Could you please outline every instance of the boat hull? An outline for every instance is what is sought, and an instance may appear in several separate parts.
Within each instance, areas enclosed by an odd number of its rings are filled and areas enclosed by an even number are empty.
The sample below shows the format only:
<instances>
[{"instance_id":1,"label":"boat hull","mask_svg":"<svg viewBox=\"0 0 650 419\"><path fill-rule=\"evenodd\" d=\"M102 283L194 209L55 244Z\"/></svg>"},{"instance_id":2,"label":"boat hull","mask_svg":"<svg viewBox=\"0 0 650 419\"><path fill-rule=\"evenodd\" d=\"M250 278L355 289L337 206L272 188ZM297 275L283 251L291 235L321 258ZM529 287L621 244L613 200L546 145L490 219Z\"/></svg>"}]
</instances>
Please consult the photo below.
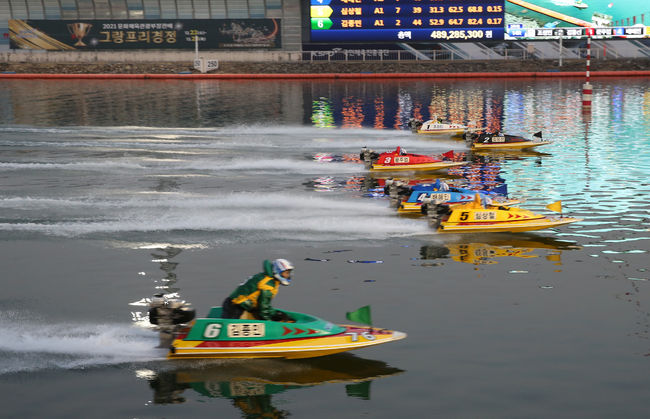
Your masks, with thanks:
<instances>
[{"instance_id":1,"label":"boat hull","mask_svg":"<svg viewBox=\"0 0 650 419\"><path fill-rule=\"evenodd\" d=\"M565 225L570 223L582 221L582 219L569 217L545 217L529 220L493 222L478 222L456 223L450 223L443 221L438 228L438 232L443 233L468 233L491 232L520 232L540 230Z\"/></svg>"},{"instance_id":2,"label":"boat hull","mask_svg":"<svg viewBox=\"0 0 650 419\"><path fill-rule=\"evenodd\" d=\"M417 134L449 136L456 137L461 137L465 134L476 132L481 130L484 128L474 127L470 127L460 124L431 120L425 122L415 131Z\"/></svg>"},{"instance_id":3,"label":"boat hull","mask_svg":"<svg viewBox=\"0 0 650 419\"><path fill-rule=\"evenodd\" d=\"M421 215L421 210L422 202L402 202L397 210L398 213L403 214ZM511 199L513 200L509 200L499 201L493 204L493 206L503 206L501 205L509 206L518 204L522 201ZM456 202L445 202L445 204L450 205L459 205L465 203L469 201L458 201Z\"/></svg>"},{"instance_id":4,"label":"boat hull","mask_svg":"<svg viewBox=\"0 0 650 419\"><path fill-rule=\"evenodd\" d=\"M481 150L489 150L493 149L497 150L510 149L520 149L518 150L528 149L539 146L549 144L551 143L548 141L522 141L518 142L490 143L486 144L482 143L472 143L472 149Z\"/></svg>"},{"instance_id":5,"label":"boat hull","mask_svg":"<svg viewBox=\"0 0 650 419\"><path fill-rule=\"evenodd\" d=\"M417 130L417 134L431 135L456 136L462 136L466 131L467 133L467 128L442 128L438 129L432 129L430 130L424 129Z\"/></svg>"},{"instance_id":6,"label":"boat hull","mask_svg":"<svg viewBox=\"0 0 650 419\"><path fill-rule=\"evenodd\" d=\"M403 171L401 172L410 171L419 171L423 172L428 171L434 171L441 170L453 167L462 166L468 164L465 162L434 162L430 163L413 164L393 165L389 165L373 164L370 170L372 172L388 172Z\"/></svg>"},{"instance_id":7,"label":"boat hull","mask_svg":"<svg viewBox=\"0 0 650 419\"><path fill-rule=\"evenodd\" d=\"M402 332L366 327L368 328L348 325L339 325L345 329L340 333L328 336L296 338L292 339L251 340L241 341L216 341L177 339L173 341L167 358L174 359L213 358L225 358L229 359L238 358L277 358L294 359L324 356L399 340L405 338L406 334Z\"/></svg>"}]
</instances>

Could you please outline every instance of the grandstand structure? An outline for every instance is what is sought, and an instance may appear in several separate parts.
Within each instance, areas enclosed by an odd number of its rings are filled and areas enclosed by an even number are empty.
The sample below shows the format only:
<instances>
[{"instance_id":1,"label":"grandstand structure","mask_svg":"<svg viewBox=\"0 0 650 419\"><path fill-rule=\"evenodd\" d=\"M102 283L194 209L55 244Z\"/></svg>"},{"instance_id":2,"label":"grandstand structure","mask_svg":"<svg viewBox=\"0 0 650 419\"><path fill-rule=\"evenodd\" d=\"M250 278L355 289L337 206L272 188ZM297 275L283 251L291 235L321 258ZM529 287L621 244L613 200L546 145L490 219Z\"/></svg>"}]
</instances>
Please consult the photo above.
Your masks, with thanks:
<instances>
[{"instance_id":1,"label":"grandstand structure","mask_svg":"<svg viewBox=\"0 0 650 419\"><path fill-rule=\"evenodd\" d=\"M214 58L235 60L272 61L312 59L319 54L307 54L304 50L309 50L308 27L309 23L305 17L309 12L310 2L306 0L0 0L0 51L7 61L17 54L23 58L28 55L20 49L10 50L10 20L53 21L64 21L77 22L86 20L111 21L135 21L142 22L166 20L170 21L183 20L235 19L252 21L269 19L279 22L279 39L275 47L233 51L226 48L206 49ZM400 59L423 60L450 57L457 59L485 60L522 57L526 58L555 59L562 53L566 59L584 56L580 51L580 43L566 40L563 46L555 41L506 41L497 45L477 42L452 42L413 46L405 43L394 43L390 48L401 49L403 53L383 55ZM191 58L195 52L191 46L182 51L159 53L155 56L152 51L134 56L133 49L118 53L90 51L76 51L77 56L56 51L48 54L58 58L47 60L84 60L83 55L88 56L94 54L91 60L101 60L112 55L117 60L122 60L129 54L133 59L146 60L175 60ZM594 57L607 53L609 57L650 57L649 39L641 40L605 40L593 42ZM376 48L386 48L373 45L331 45L324 47L334 49L375 50L371 56L377 56ZM328 59L343 54L329 54ZM346 61L351 56L344 53ZM440 49L446 54L439 54Z\"/></svg>"}]
</instances>

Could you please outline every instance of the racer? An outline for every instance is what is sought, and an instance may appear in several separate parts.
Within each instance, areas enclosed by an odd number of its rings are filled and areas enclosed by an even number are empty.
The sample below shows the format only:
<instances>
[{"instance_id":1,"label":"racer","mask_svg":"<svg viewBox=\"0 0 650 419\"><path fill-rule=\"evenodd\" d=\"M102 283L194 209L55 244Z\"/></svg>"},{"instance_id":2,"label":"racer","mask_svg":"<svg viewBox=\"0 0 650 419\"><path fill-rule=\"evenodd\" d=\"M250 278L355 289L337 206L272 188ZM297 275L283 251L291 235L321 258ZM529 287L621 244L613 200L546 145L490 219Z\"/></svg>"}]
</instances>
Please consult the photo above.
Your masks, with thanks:
<instances>
[{"instance_id":1,"label":"racer","mask_svg":"<svg viewBox=\"0 0 650 419\"><path fill-rule=\"evenodd\" d=\"M291 317L282 311L275 309L271 306L271 301L278 292L279 285L290 285L292 272L294 267L287 259L277 259L272 262L268 260L263 261L263 271L251 277L235 289L223 302L222 318L236 318L281 321L294 321Z\"/></svg>"}]
</instances>

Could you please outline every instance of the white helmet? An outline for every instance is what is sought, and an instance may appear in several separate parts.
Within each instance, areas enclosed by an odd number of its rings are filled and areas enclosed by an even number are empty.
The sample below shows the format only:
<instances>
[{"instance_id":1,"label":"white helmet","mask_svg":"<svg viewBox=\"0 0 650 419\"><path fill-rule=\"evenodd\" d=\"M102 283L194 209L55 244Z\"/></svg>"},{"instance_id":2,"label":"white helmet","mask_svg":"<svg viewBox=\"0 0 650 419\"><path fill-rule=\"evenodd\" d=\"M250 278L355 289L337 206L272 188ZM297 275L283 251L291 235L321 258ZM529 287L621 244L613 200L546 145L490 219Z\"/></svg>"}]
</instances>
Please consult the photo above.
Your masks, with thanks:
<instances>
[{"instance_id":1,"label":"white helmet","mask_svg":"<svg viewBox=\"0 0 650 419\"><path fill-rule=\"evenodd\" d=\"M289 285L291 281L291 278L286 278L282 276L282 272L289 270L290 271L294 269L294 266L288 260L284 259L275 259L272 264L273 276L280 281L282 285Z\"/></svg>"}]
</instances>

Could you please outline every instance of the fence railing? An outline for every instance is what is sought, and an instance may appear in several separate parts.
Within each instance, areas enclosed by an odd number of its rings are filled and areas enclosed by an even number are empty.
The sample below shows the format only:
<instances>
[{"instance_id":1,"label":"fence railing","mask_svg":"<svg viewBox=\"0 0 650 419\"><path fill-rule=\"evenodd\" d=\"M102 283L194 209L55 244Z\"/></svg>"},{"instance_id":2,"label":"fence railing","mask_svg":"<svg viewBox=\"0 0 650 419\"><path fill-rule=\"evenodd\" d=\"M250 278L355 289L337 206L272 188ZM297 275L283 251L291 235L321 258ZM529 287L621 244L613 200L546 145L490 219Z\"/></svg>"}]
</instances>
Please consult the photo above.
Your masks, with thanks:
<instances>
[{"instance_id":1,"label":"fence railing","mask_svg":"<svg viewBox=\"0 0 650 419\"><path fill-rule=\"evenodd\" d=\"M540 52L533 49L520 49L506 49L492 50L483 57L468 57L461 55L462 50L458 52L447 50L424 50L418 51L429 59L425 60L411 51L403 50L361 49L318 51L302 51L302 60L311 62L350 61L354 62L365 61L407 61L405 62L436 60L462 60L466 59L485 60L501 60L558 59L562 53L562 59L586 58L588 51L584 48L566 48L560 53L559 49L554 56L547 54L543 56ZM602 48L595 48L591 47L591 59L619 58L619 54L614 51L606 51Z\"/></svg>"},{"instance_id":2,"label":"fence railing","mask_svg":"<svg viewBox=\"0 0 650 419\"><path fill-rule=\"evenodd\" d=\"M304 51L302 54L303 61L319 62L320 61L412 61L423 60L411 51L404 50L358 49L360 50ZM432 60L456 60L463 58L459 55L449 50L433 50L429 51L419 51Z\"/></svg>"}]
</instances>

